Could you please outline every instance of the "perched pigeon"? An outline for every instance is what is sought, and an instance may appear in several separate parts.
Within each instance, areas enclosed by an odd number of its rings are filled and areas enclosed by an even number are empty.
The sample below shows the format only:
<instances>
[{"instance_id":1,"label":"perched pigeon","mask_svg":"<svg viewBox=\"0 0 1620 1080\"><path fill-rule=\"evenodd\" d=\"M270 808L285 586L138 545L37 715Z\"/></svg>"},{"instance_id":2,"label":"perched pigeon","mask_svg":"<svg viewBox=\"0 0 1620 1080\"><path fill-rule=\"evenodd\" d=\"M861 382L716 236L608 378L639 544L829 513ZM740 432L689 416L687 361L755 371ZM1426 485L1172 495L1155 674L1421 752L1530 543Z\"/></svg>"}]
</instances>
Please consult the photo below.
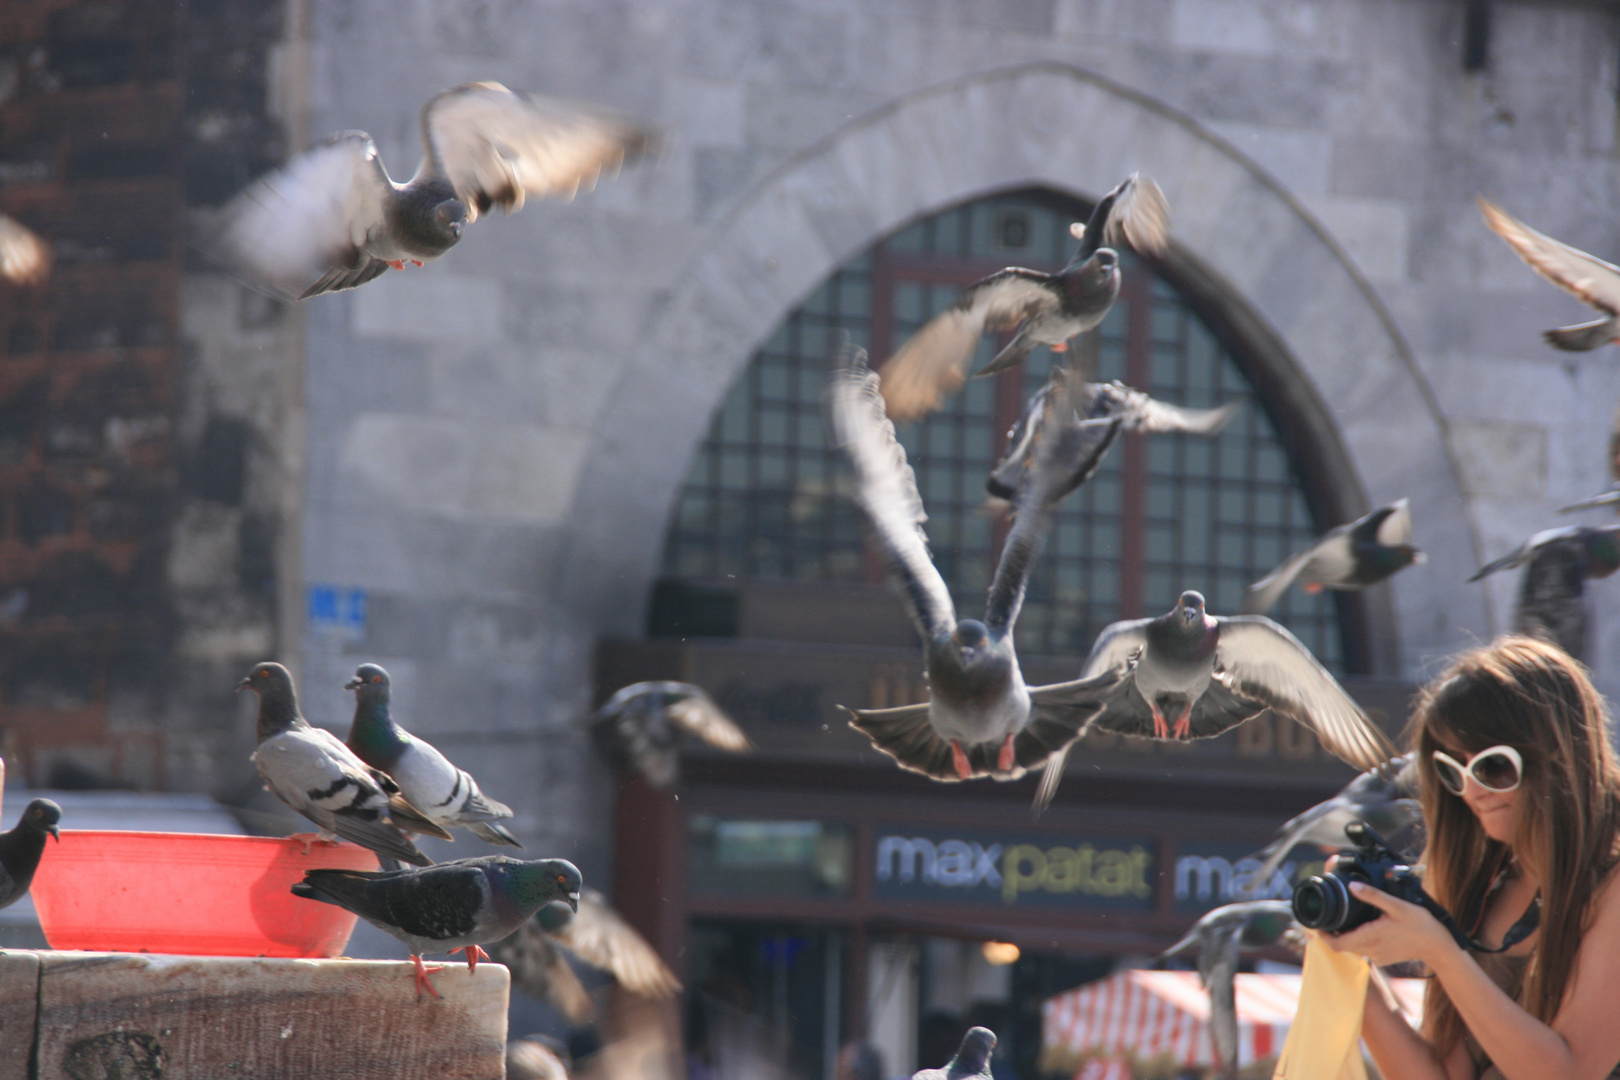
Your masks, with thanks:
<instances>
[{"instance_id":1,"label":"perched pigeon","mask_svg":"<svg viewBox=\"0 0 1620 1080\"><path fill-rule=\"evenodd\" d=\"M506 1080L568 1080L571 1058L565 1046L545 1036L531 1035L524 1038L509 1040L506 1049Z\"/></svg>"},{"instance_id":2,"label":"perched pigeon","mask_svg":"<svg viewBox=\"0 0 1620 1080\"><path fill-rule=\"evenodd\" d=\"M659 789L673 788L679 776L679 745L683 732L721 749L741 754L753 746L738 726L701 688L689 683L670 681L647 681L624 686L598 709L591 720L598 746L611 757L627 762Z\"/></svg>"},{"instance_id":3,"label":"perched pigeon","mask_svg":"<svg viewBox=\"0 0 1620 1080\"><path fill-rule=\"evenodd\" d=\"M1620 339L1620 268L1540 233L1519 222L1493 201L1480 197L1478 203L1489 227L1505 240L1520 258L1539 274L1603 313L1603 317L1594 321L1545 331L1544 336L1550 344L1565 351L1589 351Z\"/></svg>"},{"instance_id":4,"label":"perched pigeon","mask_svg":"<svg viewBox=\"0 0 1620 1080\"><path fill-rule=\"evenodd\" d=\"M1076 393L1079 420L1096 422L1087 426L1085 434L1091 444L1074 473L1071 491L1089 480L1121 432L1182 432L1211 435L1220 432L1239 406L1238 402L1207 410L1188 409L1157 401L1142 392L1116 382L1083 384ZM1008 433L1006 452L991 473L985 486L992 496L1006 500L1013 499L1026 466L1031 462L1047 420L1053 394L1065 372L1055 367L1047 384L1030 399L1017 423Z\"/></svg>"},{"instance_id":5,"label":"perched pigeon","mask_svg":"<svg viewBox=\"0 0 1620 1080\"><path fill-rule=\"evenodd\" d=\"M512 817L510 808L485 796L472 776L452 764L432 745L400 728L390 716L391 685L387 672L377 664L362 664L344 688L356 690L356 710L346 745L367 765L388 774L407 800L444 829L463 828L492 844L522 848L521 843L494 820Z\"/></svg>"},{"instance_id":6,"label":"perched pigeon","mask_svg":"<svg viewBox=\"0 0 1620 1080\"><path fill-rule=\"evenodd\" d=\"M1426 555L1412 545L1412 527L1408 498L1380 508L1352 522L1329 530L1306 548L1290 557L1265 577L1248 588L1242 612L1261 615L1269 611L1295 581L1303 581L1305 592L1316 593L1325 588L1353 591L1381 581L1408 565L1426 563Z\"/></svg>"},{"instance_id":7,"label":"perched pigeon","mask_svg":"<svg viewBox=\"0 0 1620 1080\"><path fill-rule=\"evenodd\" d=\"M958 1050L949 1063L938 1069L923 1069L913 1074L912 1080L964 1080L975 1077L991 1080L992 1074L990 1059L997 1041L996 1035L986 1027L973 1027L966 1033Z\"/></svg>"},{"instance_id":8,"label":"perched pigeon","mask_svg":"<svg viewBox=\"0 0 1620 1080\"><path fill-rule=\"evenodd\" d=\"M52 260L50 248L38 235L9 216L0 213L0 277L18 285L39 284L48 276Z\"/></svg>"},{"instance_id":9,"label":"perched pigeon","mask_svg":"<svg viewBox=\"0 0 1620 1080\"><path fill-rule=\"evenodd\" d=\"M1484 566L1468 580L1477 581L1501 570L1528 564L1521 582L1514 626L1517 632L1548 637L1573 657L1584 658L1586 620L1582 602L1586 580L1605 578L1620 568L1620 525L1597 527L1580 525L1537 532L1511 553Z\"/></svg>"},{"instance_id":10,"label":"perched pigeon","mask_svg":"<svg viewBox=\"0 0 1620 1080\"><path fill-rule=\"evenodd\" d=\"M418 993L424 988L437 997L421 959L423 953L463 951L471 971L488 956L479 946L500 940L526 922L546 905L560 900L577 911L582 876L572 863L559 859L522 861L498 854L419 868L380 872L321 869L307 871L303 881L292 885L294 895L343 907L407 944L415 965Z\"/></svg>"},{"instance_id":11,"label":"perched pigeon","mask_svg":"<svg viewBox=\"0 0 1620 1080\"><path fill-rule=\"evenodd\" d=\"M1604 492L1578 501L1559 508L1559 512L1566 513L1598 508L1620 504L1620 485L1615 485Z\"/></svg>"},{"instance_id":12,"label":"perched pigeon","mask_svg":"<svg viewBox=\"0 0 1620 1080\"><path fill-rule=\"evenodd\" d=\"M237 685L237 690L251 689L258 694L257 747L252 758L269 791L320 827L322 838L342 837L387 857L421 866L431 866L433 861L417 849L403 830L449 838L449 834L412 806L388 776L366 765L329 731L311 726L301 715L291 674L279 663L260 663Z\"/></svg>"},{"instance_id":13,"label":"perched pigeon","mask_svg":"<svg viewBox=\"0 0 1620 1080\"><path fill-rule=\"evenodd\" d=\"M927 703L880 710L852 710L852 724L903 767L946 782L990 774L1005 780L1017 778L1075 738L1119 676L1111 670L1096 678L1033 688L1026 688L1014 650L1013 629L1023 598L1027 576L1078 460L1087 449L1067 391L1054 399L1054 414L1068 420L1046 435L1017 495L1015 524L1007 538L987 600L984 620L958 620L948 588L931 560L921 526L925 516L913 473L882 406L879 377L866 369L864 352L846 349L844 363L834 372L828 392L831 429L858 476L855 497L871 522L922 639L930 699Z\"/></svg>"},{"instance_id":14,"label":"perched pigeon","mask_svg":"<svg viewBox=\"0 0 1620 1080\"><path fill-rule=\"evenodd\" d=\"M204 253L253 284L287 301L360 286L389 269L434 260L460 240L464 227L495 206L509 213L521 209L527 196L569 198L653 143L652 131L629 119L600 108L548 97L515 93L497 83L481 82L446 90L429 99L420 116L425 158L407 184L392 181L369 134L359 131L338 132L280 169L256 181L228 204L199 244Z\"/></svg>"},{"instance_id":15,"label":"perched pigeon","mask_svg":"<svg viewBox=\"0 0 1620 1080\"><path fill-rule=\"evenodd\" d=\"M509 967L514 986L536 998L549 1002L576 1024L589 1020L594 1012L593 1003L559 949L558 944L590 966L609 972L623 988L641 997L666 998L680 991L681 985L650 944L617 913L600 893L588 888L581 891L577 914L559 925L554 914L545 909L507 937L489 947L490 958Z\"/></svg>"},{"instance_id":16,"label":"perched pigeon","mask_svg":"<svg viewBox=\"0 0 1620 1080\"><path fill-rule=\"evenodd\" d=\"M1269 708L1312 730L1331 753L1360 768L1370 768L1394 754L1387 738L1372 724L1334 678L1288 630L1262 615L1208 616L1201 593L1186 590L1170 612L1160 617L1116 622L1103 630L1082 670L1082 679L1116 671L1122 678L1091 726L1130 735L1180 739L1214 737ZM1061 778L1066 751L1049 761L1036 796L1037 814L1048 804Z\"/></svg>"},{"instance_id":17,"label":"perched pigeon","mask_svg":"<svg viewBox=\"0 0 1620 1080\"><path fill-rule=\"evenodd\" d=\"M61 841L58 827L61 817L61 808L49 799L35 799L29 803L15 828L0 835L0 909L11 905L28 892L44 851L47 834Z\"/></svg>"},{"instance_id":18,"label":"perched pigeon","mask_svg":"<svg viewBox=\"0 0 1620 1080\"><path fill-rule=\"evenodd\" d=\"M883 392L889 416L897 420L915 419L937 408L943 397L960 387L984 332L1018 328L1011 342L976 375L989 375L1018 365L1039 344L1062 353L1073 336L1098 325L1108 313L1121 287L1119 256L1114 248L1123 240L1139 251L1156 254L1165 248L1168 231L1168 207L1162 192L1152 179L1134 173L1098 203L1087 223L1070 227L1080 244L1072 261L1056 275L1019 267L1008 267L967 287L950 308L930 320L883 365Z\"/></svg>"},{"instance_id":19,"label":"perched pigeon","mask_svg":"<svg viewBox=\"0 0 1620 1080\"><path fill-rule=\"evenodd\" d=\"M1415 858L1421 847L1422 817L1417 797L1417 777L1411 753L1383 762L1359 775L1334 797L1312 807L1286 822L1272 842L1253 856L1261 865L1250 877L1257 887L1263 887L1291 850L1302 844L1313 844L1337 850L1344 846L1345 826L1356 821L1364 822L1389 841L1396 849Z\"/></svg>"},{"instance_id":20,"label":"perched pigeon","mask_svg":"<svg viewBox=\"0 0 1620 1080\"><path fill-rule=\"evenodd\" d=\"M1211 1031L1222 1075L1235 1076L1238 1062L1238 1023L1235 999L1235 981L1241 952L1266 948L1283 943L1301 952L1304 938L1293 917L1290 901L1260 900L1235 903L1216 908L1203 915L1181 940L1160 955L1165 958L1196 950L1200 980L1209 995L1211 1008Z\"/></svg>"}]
</instances>

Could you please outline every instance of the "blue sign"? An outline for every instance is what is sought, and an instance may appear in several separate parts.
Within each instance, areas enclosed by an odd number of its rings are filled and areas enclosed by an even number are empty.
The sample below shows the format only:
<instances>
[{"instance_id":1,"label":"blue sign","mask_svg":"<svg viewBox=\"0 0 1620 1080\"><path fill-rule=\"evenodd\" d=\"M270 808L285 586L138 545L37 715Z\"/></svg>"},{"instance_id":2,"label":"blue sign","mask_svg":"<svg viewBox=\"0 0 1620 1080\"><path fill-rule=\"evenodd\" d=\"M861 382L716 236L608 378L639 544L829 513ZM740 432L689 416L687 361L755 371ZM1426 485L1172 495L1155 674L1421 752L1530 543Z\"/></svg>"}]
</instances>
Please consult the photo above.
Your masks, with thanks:
<instances>
[{"instance_id":1,"label":"blue sign","mask_svg":"<svg viewBox=\"0 0 1620 1080\"><path fill-rule=\"evenodd\" d=\"M1250 899L1290 899L1296 883L1320 871L1325 857L1307 846L1294 849L1263 882L1256 879L1262 861L1254 857L1255 846L1182 841L1178 843L1171 884L1177 911L1201 912L1223 904Z\"/></svg>"},{"instance_id":2,"label":"blue sign","mask_svg":"<svg viewBox=\"0 0 1620 1080\"><path fill-rule=\"evenodd\" d=\"M873 897L879 899L1051 907L1097 907L1147 909L1151 906L1154 869L1151 839L1084 836L990 834L952 830L879 827L876 833Z\"/></svg>"},{"instance_id":3,"label":"blue sign","mask_svg":"<svg viewBox=\"0 0 1620 1080\"><path fill-rule=\"evenodd\" d=\"M323 585L313 585L308 588L308 616L311 630L318 634L352 640L362 639L365 635L367 612L367 595L365 589Z\"/></svg>"}]
</instances>

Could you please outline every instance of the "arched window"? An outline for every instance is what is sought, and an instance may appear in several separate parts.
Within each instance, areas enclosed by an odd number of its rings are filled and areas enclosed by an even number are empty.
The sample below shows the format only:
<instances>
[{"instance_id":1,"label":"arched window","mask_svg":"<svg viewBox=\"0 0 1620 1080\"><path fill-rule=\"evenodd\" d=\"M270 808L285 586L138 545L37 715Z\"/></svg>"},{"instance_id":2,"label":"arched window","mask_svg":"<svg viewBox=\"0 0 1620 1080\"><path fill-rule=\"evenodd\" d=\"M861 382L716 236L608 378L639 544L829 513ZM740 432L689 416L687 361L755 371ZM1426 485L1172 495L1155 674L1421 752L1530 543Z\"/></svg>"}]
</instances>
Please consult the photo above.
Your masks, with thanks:
<instances>
[{"instance_id":1,"label":"arched window","mask_svg":"<svg viewBox=\"0 0 1620 1080\"><path fill-rule=\"evenodd\" d=\"M1122 438L1092 481L1065 502L1034 573L1016 632L1024 654L1085 655L1101 628L1115 620L1167 611L1184 588L1202 590L1215 614L1237 612L1246 586L1334 522L1319 520L1309 491L1244 363L1170 282L1127 251L1122 296L1096 334L1075 339L1075 353L1101 380L1118 379L1172 403L1204 408L1236 400L1245 404L1220 436L1158 435ZM935 215L896 233L836 271L772 334L731 388L691 464L666 538L665 578L882 581L882 564L864 544L861 516L848 497L849 468L824 437L821 400L829 359L842 332L880 359L954 299L961 287L1010 263L1056 271L1073 251L1068 225L1087 216L1084 207L1042 191L988 197ZM1017 371L970 382L934 416L899 428L924 499L931 550L962 615L979 615L1007 527L986 498L984 481L1025 401L1045 382L1053 357L1041 348ZM1335 671L1356 654L1348 603L1293 589L1273 612ZM976 367L1005 342L984 341Z\"/></svg>"}]
</instances>

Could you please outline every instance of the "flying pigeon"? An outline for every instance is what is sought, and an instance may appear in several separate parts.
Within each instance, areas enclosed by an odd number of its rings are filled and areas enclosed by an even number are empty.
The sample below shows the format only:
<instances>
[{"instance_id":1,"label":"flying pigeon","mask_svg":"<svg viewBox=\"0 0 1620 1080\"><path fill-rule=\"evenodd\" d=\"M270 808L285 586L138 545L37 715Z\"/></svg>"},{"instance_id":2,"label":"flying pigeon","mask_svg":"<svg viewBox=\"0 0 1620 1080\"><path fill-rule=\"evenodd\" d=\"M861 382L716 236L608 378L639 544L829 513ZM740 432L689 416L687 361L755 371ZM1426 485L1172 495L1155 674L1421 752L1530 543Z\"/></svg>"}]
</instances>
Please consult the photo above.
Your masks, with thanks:
<instances>
[{"instance_id":1,"label":"flying pigeon","mask_svg":"<svg viewBox=\"0 0 1620 1080\"><path fill-rule=\"evenodd\" d=\"M1540 233L1516 220L1497 204L1480 196L1478 203L1488 226L1508 243L1519 257L1539 274L1603 313L1603 317L1593 321L1545 331L1543 335L1550 344L1565 351L1589 351L1620 339L1620 268Z\"/></svg>"},{"instance_id":2,"label":"flying pigeon","mask_svg":"<svg viewBox=\"0 0 1620 1080\"><path fill-rule=\"evenodd\" d=\"M17 285L39 284L48 276L52 260L50 247L35 233L7 215L0 214L0 276Z\"/></svg>"},{"instance_id":3,"label":"flying pigeon","mask_svg":"<svg viewBox=\"0 0 1620 1080\"><path fill-rule=\"evenodd\" d=\"M252 758L268 790L319 827L322 838L342 837L384 856L424 867L433 862L417 848L403 830L449 838L449 834L411 805L388 776L366 765L329 731L311 726L300 713L292 676L280 663L258 663L236 688L254 690L260 698L256 730L258 746Z\"/></svg>"},{"instance_id":4,"label":"flying pigeon","mask_svg":"<svg viewBox=\"0 0 1620 1080\"><path fill-rule=\"evenodd\" d=\"M1283 824L1273 841L1252 857L1260 861L1260 867L1250 876L1256 887L1263 888L1290 851L1303 843L1337 849L1344 846L1344 827L1354 821L1364 822L1389 841L1397 850L1415 857L1421 847L1422 815L1416 796L1417 778L1411 753L1391 759L1361 773L1335 796L1308 809Z\"/></svg>"},{"instance_id":5,"label":"flying pigeon","mask_svg":"<svg viewBox=\"0 0 1620 1080\"><path fill-rule=\"evenodd\" d=\"M415 175L403 185L392 181L369 134L359 131L337 132L286 165L254 182L226 206L199 245L205 254L253 284L287 301L364 285L392 267L419 266L442 255L459 240L465 227L495 207L509 213L520 209L528 196L571 198L580 188L591 189L602 172L614 173L625 158L648 150L655 138L648 127L607 110L551 97L516 93L495 82L479 82L442 91L427 102L420 115L424 157Z\"/></svg>"},{"instance_id":6,"label":"flying pigeon","mask_svg":"<svg viewBox=\"0 0 1620 1080\"><path fill-rule=\"evenodd\" d=\"M1404 498L1323 534L1305 549L1289 557L1272 572L1249 587L1241 610L1248 614L1263 614L1269 611L1295 581L1303 581L1306 593L1318 593L1324 588L1353 591L1381 581L1407 566L1426 562L1426 555L1413 546L1409 500Z\"/></svg>"},{"instance_id":7,"label":"flying pigeon","mask_svg":"<svg viewBox=\"0 0 1620 1080\"><path fill-rule=\"evenodd\" d=\"M1199 977L1211 1001L1211 1031L1222 1075L1235 1076L1238 1062L1238 1024L1235 999L1235 979L1242 951L1267 948L1283 942L1298 951L1303 949L1303 935L1293 919L1290 900L1259 900L1234 903L1213 909L1202 916L1181 940L1160 955L1167 958L1196 950Z\"/></svg>"},{"instance_id":8,"label":"flying pigeon","mask_svg":"<svg viewBox=\"0 0 1620 1080\"><path fill-rule=\"evenodd\" d=\"M1288 630L1263 615L1208 616L1202 594L1190 590L1182 593L1175 607L1164 616L1117 622L1104 628L1082 670L1082 679L1113 671L1122 677L1091 726L1128 735L1181 739L1214 737L1269 708L1313 730L1327 750L1359 768L1370 768L1394 754L1387 738L1372 724L1334 678ZM1060 781L1067 748L1048 762L1035 801L1037 814L1048 804Z\"/></svg>"},{"instance_id":9,"label":"flying pigeon","mask_svg":"<svg viewBox=\"0 0 1620 1080\"><path fill-rule=\"evenodd\" d=\"M408 945L415 968L418 996L423 988L438 997L428 977L431 970L422 964L422 953L464 951L470 971L489 956L479 946L500 940L525 923L547 904L560 901L577 910L582 879L575 865L562 859L523 861L499 854L417 868L375 872L328 869L307 870L304 879L290 888L294 895L343 907Z\"/></svg>"},{"instance_id":10,"label":"flying pigeon","mask_svg":"<svg viewBox=\"0 0 1620 1080\"><path fill-rule=\"evenodd\" d=\"M1477 581L1501 570L1528 564L1521 582L1515 618L1516 632L1546 636L1576 659L1583 659L1586 620L1582 604L1585 580L1605 578L1620 568L1620 525L1597 527L1581 525L1545 530L1532 536L1511 553L1484 566L1468 580Z\"/></svg>"},{"instance_id":11,"label":"flying pigeon","mask_svg":"<svg viewBox=\"0 0 1620 1080\"><path fill-rule=\"evenodd\" d=\"M509 936L489 946L490 959L508 966L514 986L534 997L549 1002L576 1024L590 1020L595 1006L557 946L559 945L592 967L608 971L625 990L642 997L666 998L681 990L680 983L647 941L618 914L598 891L582 888L576 915L559 925L554 914L544 909Z\"/></svg>"},{"instance_id":12,"label":"flying pigeon","mask_svg":"<svg viewBox=\"0 0 1620 1080\"><path fill-rule=\"evenodd\" d=\"M1215 409L1197 410L1163 403L1116 380L1108 383L1084 383L1076 393L1079 421L1095 421L1084 429L1092 448L1081 457L1070 491L1088 482L1121 432L1182 432L1211 435L1220 432L1241 403L1235 401ZM1050 410L1054 391L1065 374L1063 368L1054 368L1049 382L1029 400L1019 420L1008 433L1006 450L986 481L986 489L997 499L1012 500L1027 464L1032 461Z\"/></svg>"},{"instance_id":13,"label":"flying pigeon","mask_svg":"<svg viewBox=\"0 0 1620 1080\"><path fill-rule=\"evenodd\" d=\"M730 717L699 687L689 683L670 681L645 681L623 687L598 709L591 720L596 740L603 752L636 768L653 786L664 790L674 786L679 776L679 744L682 733L693 735L718 748L739 754L752 749L752 744Z\"/></svg>"},{"instance_id":14,"label":"flying pigeon","mask_svg":"<svg viewBox=\"0 0 1620 1080\"><path fill-rule=\"evenodd\" d=\"M992 1076L990 1058L997 1041L996 1035L986 1027L973 1027L966 1033L958 1050L951 1060L942 1068L920 1070L913 1074L912 1080L965 1080L976 1077L991 1080Z\"/></svg>"},{"instance_id":15,"label":"flying pigeon","mask_svg":"<svg viewBox=\"0 0 1620 1080\"><path fill-rule=\"evenodd\" d=\"M992 374L1018 365L1038 344L1063 353L1072 337L1101 323L1118 295L1121 279L1117 247L1123 239L1138 251L1157 254L1166 248L1169 206L1155 181L1135 172L1098 202L1087 224L1070 226L1080 245L1072 261L1056 275L1019 267L1005 268L967 287L949 309L931 319L883 365L883 393L890 418L913 420L937 408L943 397L960 387L983 334L988 330L1018 330L1011 341L976 375Z\"/></svg>"},{"instance_id":16,"label":"flying pigeon","mask_svg":"<svg viewBox=\"0 0 1620 1080\"><path fill-rule=\"evenodd\" d=\"M0 909L14 903L28 892L44 851L47 834L61 841L58 827L61 817L61 808L49 799L36 799L30 802L14 828L0 835Z\"/></svg>"},{"instance_id":17,"label":"flying pigeon","mask_svg":"<svg viewBox=\"0 0 1620 1080\"><path fill-rule=\"evenodd\" d=\"M453 765L432 745L400 728L390 716L391 683L387 671L377 664L362 664L344 688L356 691L356 710L346 745L361 761L391 777L407 800L443 829L463 828L492 844L522 848L521 843L495 820L513 817L510 808L485 796L469 774Z\"/></svg>"},{"instance_id":18,"label":"flying pigeon","mask_svg":"<svg viewBox=\"0 0 1620 1080\"><path fill-rule=\"evenodd\" d=\"M922 527L925 516L913 473L882 405L879 376L866 369L864 352L845 346L844 360L832 376L827 397L831 429L854 468L857 479L855 497L870 520L922 639L930 699L927 703L880 710L852 710L852 724L903 767L946 782L991 775L1004 780L1015 779L1076 738L1119 675L1109 670L1095 678L1032 688L1025 685L1014 650L1013 629L1023 598L1027 576L1079 458L1088 445L1074 419L1073 400L1066 392L1054 398L1054 415L1069 420L1046 435L1017 495L1015 523L1005 543L982 620L958 620L949 590L930 557Z\"/></svg>"}]
</instances>

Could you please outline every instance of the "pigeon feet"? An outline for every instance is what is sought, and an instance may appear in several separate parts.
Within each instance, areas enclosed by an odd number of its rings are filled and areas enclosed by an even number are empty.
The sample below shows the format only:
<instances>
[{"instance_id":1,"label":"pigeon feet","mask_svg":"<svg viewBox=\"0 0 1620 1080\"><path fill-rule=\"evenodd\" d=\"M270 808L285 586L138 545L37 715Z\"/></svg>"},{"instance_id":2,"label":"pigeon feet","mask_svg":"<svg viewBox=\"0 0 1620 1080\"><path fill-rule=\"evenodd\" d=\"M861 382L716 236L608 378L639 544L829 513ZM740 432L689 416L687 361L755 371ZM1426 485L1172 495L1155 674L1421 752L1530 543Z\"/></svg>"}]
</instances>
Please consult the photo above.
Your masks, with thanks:
<instances>
[{"instance_id":1,"label":"pigeon feet","mask_svg":"<svg viewBox=\"0 0 1620 1080\"><path fill-rule=\"evenodd\" d=\"M1067 341L1058 343L1047 346L1050 351L1056 353L1063 353L1068 351L1069 345Z\"/></svg>"},{"instance_id":2,"label":"pigeon feet","mask_svg":"<svg viewBox=\"0 0 1620 1080\"><path fill-rule=\"evenodd\" d=\"M1153 722L1155 738L1164 739L1169 738L1169 724L1155 702L1149 702Z\"/></svg>"},{"instance_id":3,"label":"pigeon feet","mask_svg":"<svg viewBox=\"0 0 1620 1080\"><path fill-rule=\"evenodd\" d=\"M415 266L419 268L423 267L425 265L423 261L413 259L409 261Z\"/></svg>"},{"instance_id":4,"label":"pigeon feet","mask_svg":"<svg viewBox=\"0 0 1620 1080\"><path fill-rule=\"evenodd\" d=\"M477 963L481 961L490 961L490 956L477 944L450 951L459 951L463 952L468 964L469 973L475 972Z\"/></svg>"},{"instance_id":5,"label":"pigeon feet","mask_svg":"<svg viewBox=\"0 0 1620 1080\"><path fill-rule=\"evenodd\" d=\"M404 260L389 260L388 265L397 270L404 270Z\"/></svg>"},{"instance_id":6,"label":"pigeon feet","mask_svg":"<svg viewBox=\"0 0 1620 1080\"><path fill-rule=\"evenodd\" d=\"M1303 585L1303 591L1309 594L1315 595L1320 593L1324 590L1325 586L1318 582L1308 582Z\"/></svg>"},{"instance_id":7,"label":"pigeon feet","mask_svg":"<svg viewBox=\"0 0 1620 1080\"><path fill-rule=\"evenodd\" d=\"M952 739L950 743L952 755L953 766L959 778L965 780L971 778L972 770L966 755L961 746L959 741Z\"/></svg>"},{"instance_id":8,"label":"pigeon feet","mask_svg":"<svg viewBox=\"0 0 1620 1080\"><path fill-rule=\"evenodd\" d=\"M1016 762L1014 747L1014 735L1008 734L1005 739L1000 749L998 757L998 769L1004 772L1009 771L1015 766Z\"/></svg>"},{"instance_id":9,"label":"pigeon feet","mask_svg":"<svg viewBox=\"0 0 1620 1080\"><path fill-rule=\"evenodd\" d=\"M1193 700L1189 697L1171 732L1173 739L1185 739L1190 737L1190 717L1192 709Z\"/></svg>"},{"instance_id":10,"label":"pigeon feet","mask_svg":"<svg viewBox=\"0 0 1620 1080\"><path fill-rule=\"evenodd\" d=\"M429 974L444 971L444 965L434 965L430 968L424 964L420 955L412 954L411 958L415 966L415 976L417 995L419 1002L421 1000L422 992L424 988L435 998L442 997L433 986L429 978Z\"/></svg>"}]
</instances>

